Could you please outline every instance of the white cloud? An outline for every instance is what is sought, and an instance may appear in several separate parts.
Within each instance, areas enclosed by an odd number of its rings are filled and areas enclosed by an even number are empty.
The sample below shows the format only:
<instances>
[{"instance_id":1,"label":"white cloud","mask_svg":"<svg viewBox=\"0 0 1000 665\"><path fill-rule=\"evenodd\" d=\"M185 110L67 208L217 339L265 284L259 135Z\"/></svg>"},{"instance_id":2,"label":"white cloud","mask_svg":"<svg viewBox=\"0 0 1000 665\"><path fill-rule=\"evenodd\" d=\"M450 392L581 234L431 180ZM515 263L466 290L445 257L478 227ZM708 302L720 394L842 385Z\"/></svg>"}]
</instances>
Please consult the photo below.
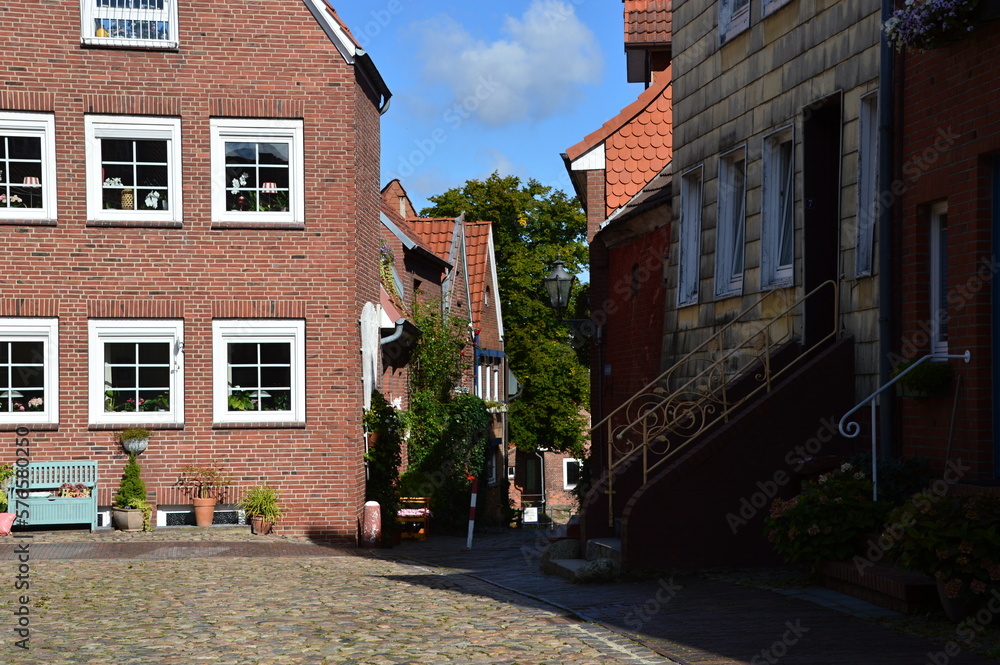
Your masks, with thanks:
<instances>
[{"instance_id":1,"label":"white cloud","mask_svg":"<svg viewBox=\"0 0 1000 665\"><path fill-rule=\"evenodd\" d=\"M455 125L472 116L488 125L499 126L527 120L538 121L570 108L584 97L580 87L600 81L603 62L595 36L578 18L572 5L562 0L533 0L521 18L506 16L502 30L504 38L488 42L476 38L465 28L450 17L444 16L417 24L427 85L445 85L453 95L445 120Z\"/></svg>"}]
</instances>

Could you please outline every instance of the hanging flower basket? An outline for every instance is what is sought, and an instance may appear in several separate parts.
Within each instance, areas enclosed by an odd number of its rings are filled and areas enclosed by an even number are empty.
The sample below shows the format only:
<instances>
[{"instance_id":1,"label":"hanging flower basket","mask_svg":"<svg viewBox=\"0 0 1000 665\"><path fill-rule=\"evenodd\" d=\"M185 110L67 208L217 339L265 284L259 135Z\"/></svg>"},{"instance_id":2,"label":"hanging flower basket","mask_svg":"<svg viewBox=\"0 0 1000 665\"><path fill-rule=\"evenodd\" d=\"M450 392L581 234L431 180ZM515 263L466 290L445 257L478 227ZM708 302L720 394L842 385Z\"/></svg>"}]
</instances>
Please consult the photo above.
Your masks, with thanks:
<instances>
[{"instance_id":1,"label":"hanging flower basket","mask_svg":"<svg viewBox=\"0 0 1000 665\"><path fill-rule=\"evenodd\" d=\"M925 51L949 46L963 38L974 29L974 11L980 0L906 0L904 6L896 10L882 27L888 42L898 50Z\"/></svg>"}]
</instances>

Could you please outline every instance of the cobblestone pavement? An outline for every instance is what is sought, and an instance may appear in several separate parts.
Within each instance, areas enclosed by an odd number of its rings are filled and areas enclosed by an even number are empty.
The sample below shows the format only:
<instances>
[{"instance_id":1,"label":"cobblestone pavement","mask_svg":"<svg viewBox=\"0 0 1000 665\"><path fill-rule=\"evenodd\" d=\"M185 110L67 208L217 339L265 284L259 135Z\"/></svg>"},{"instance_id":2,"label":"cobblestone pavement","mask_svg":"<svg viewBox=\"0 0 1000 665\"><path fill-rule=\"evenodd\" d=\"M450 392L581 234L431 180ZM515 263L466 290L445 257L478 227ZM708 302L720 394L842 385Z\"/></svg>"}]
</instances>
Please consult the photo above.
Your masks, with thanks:
<instances>
[{"instance_id":1,"label":"cobblestone pavement","mask_svg":"<svg viewBox=\"0 0 1000 665\"><path fill-rule=\"evenodd\" d=\"M572 614L615 631L685 665L754 665L758 664L805 665L981 665L998 661L967 652L965 634L945 631L945 638L937 642L895 630L884 620L862 620L792 596L700 576L674 575L599 585L574 584L539 572L539 557L547 541L543 532L511 533L476 537L471 551L465 551L465 538L432 535L426 542L408 542L381 555L435 565L457 577L471 577L544 599ZM954 640L959 650L949 655L945 650L947 641Z\"/></svg>"},{"instance_id":2,"label":"cobblestone pavement","mask_svg":"<svg viewBox=\"0 0 1000 665\"><path fill-rule=\"evenodd\" d=\"M164 528L152 534L117 536L106 533L32 534L34 538L0 544L0 582L4 589L1 625L0 663L23 664L154 665L234 664L269 665L489 663L524 664L602 663L629 665L658 665L672 662L606 628L582 621L552 606L471 577L402 559L394 560L375 552L324 547L298 539L253 538L242 530L218 531L213 541L184 541L182 532ZM18 592L12 588L18 574L15 547L29 541L25 572L31 589ZM28 651L16 647L18 614L25 607L30 635ZM98 549L106 558L93 558Z\"/></svg>"}]
</instances>

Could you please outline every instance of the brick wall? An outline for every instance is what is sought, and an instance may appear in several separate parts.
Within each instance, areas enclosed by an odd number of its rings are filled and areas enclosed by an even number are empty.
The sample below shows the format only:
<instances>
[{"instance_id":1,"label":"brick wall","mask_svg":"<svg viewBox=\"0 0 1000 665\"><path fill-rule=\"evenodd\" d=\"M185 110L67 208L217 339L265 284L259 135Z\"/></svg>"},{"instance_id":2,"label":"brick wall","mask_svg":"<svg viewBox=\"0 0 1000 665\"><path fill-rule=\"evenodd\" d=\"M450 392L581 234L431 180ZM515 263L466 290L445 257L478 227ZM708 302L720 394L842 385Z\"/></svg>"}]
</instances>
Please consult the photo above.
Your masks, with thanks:
<instances>
[{"instance_id":1,"label":"brick wall","mask_svg":"<svg viewBox=\"0 0 1000 665\"><path fill-rule=\"evenodd\" d=\"M285 2L264 21L255 2L194 0L180 4L180 48L176 51L116 50L80 47L80 4L73 0L46 3L44 30L39 29L38 3L18 0L6 3L0 49L5 55L0 110L54 112L59 215L55 225L26 225L0 213L0 247L8 258L0 272L0 316L13 316L36 312L59 317L60 406L58 426L31 433L32 459L89 459L98 461L104 500L116 485L125 461L109 433L88 423L88 318L96 311L122 311L157 317L164 308L184 321L185 423L177 429L156 429L140 463L153 501L174 500L179 466L194 462L222 462L240 486L268 480L282 491L287 516L278 527L284 532L353 541L364 493L359 315L364 302L377 302L379 118L374 98L301 2ZM91 225L86 218L84 115L99 112L179 116L183 157L183 220L178 228ZM284 307L306 320L306 422L304 427L214 427L212 420L212 320L222 312L239 310L238 302L271 316ZM302 118L305 138L305 228L219 228L211 223L209 118L213 116ZM0 441L0 459L13 459L14 434Z\"/></svg>"},{"instance_id":2,"label":"brick wall","mask_svg":"<svg viewBox=\"0 0 1000 665\"><path fill-rule=\"evenodd\" d=\"M897 260L899 335L893 344L903 358L921 357L930 351L928 331L932 315L930 299L930 205L947 201L947 316L949 353L973 352L971 365L952 360L955 378L947 396L927 399L905 398L898 401L901 452L929 456L939 468L949 456L973 467L965 481L993 480L994 450L992 364L993 360L992 305L993 278L996 271L991 213L993 167L991 158L1000 151L1000 119L994 110L1000 105L1000 24L982 23L975 32L949 48L908 55L903 59L900 177L897 186L900 233ZM921 101L934 98L933 105Z\"/></svg>"}]
</instances>

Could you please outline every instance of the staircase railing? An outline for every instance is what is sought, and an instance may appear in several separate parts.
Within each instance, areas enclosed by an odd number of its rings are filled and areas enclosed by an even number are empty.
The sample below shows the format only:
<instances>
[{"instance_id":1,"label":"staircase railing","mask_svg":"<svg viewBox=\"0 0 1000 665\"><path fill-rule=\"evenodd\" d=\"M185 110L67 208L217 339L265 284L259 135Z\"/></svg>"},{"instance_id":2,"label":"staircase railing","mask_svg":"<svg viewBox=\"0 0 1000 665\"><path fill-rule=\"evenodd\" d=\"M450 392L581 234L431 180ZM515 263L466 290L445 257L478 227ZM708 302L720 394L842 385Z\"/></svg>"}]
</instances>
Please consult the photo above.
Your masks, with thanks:
<instances>
[{"instance_id":1,"label":"staircase railing","mask_svg":"<svg viewBox=\"0 0 1000 665\"><path fill-rule=\"evenodd\" d=\"M614 476L641 460L643 483L647 483L651 473L701 437L720 421L727 421L736 409L759 394L770 391L775 381L796 367L814 350L839 336L839 302L838 283L829 279L766 320L759 311L769 300L781 307L781 291L770 292L762 296L663 373L640 390L591 429L591 441L600 433L607 445L605 492L608 496L609 526L614 524ZM832 288L832 328L786 363L773 363L774 353L781 347L801 341L802 312L805 302Z\"/></svg>"},{"instance_id":2,"label":"staircase railing","mask_svg":"<svg viewBox=\"0 0 1000 665\"><path fill-rule=\"evenodd\" d=\"M860 432L861 428L858 422L848 419L866 404L870 404L871 450L873 490L873 502L877 502L878 497L877 454L877 414L876 409L879 396L884 392L902 379L919 365L925 362L933 360L963 359L967 365L971 360L971 350L966 350L965 354L930 354L917 360L856 405L841 418L838 427L840 434L847 438L855 438Z\"/></svg>"}]
</instances>

